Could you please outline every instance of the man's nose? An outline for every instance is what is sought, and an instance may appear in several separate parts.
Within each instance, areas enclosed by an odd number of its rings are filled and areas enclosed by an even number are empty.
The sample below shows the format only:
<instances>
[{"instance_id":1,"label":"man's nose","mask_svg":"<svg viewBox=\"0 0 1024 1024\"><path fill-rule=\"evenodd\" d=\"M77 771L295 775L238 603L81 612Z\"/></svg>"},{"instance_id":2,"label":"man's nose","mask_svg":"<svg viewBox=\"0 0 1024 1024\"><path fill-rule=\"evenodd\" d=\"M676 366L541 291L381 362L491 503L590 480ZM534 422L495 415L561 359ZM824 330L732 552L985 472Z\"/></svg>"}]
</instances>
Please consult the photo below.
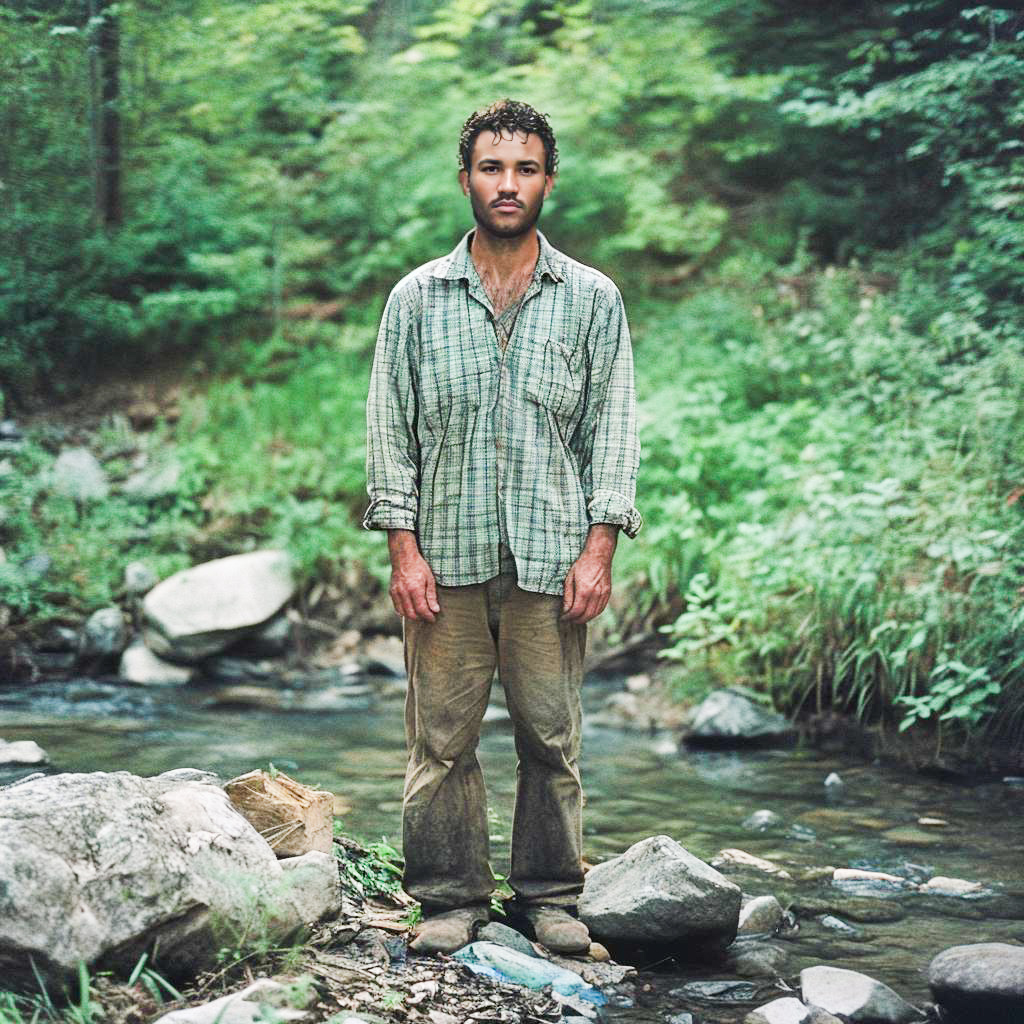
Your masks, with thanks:
<instances>
[{"instance_id":1,"label":"man's nose","mask_svg":"<svg viewBox=\"0 0 1024 1024\"><path fill-rule=\"evenodd\" d=\"M500 192L514 194L518 192L518 182L514 170L510 168L503 172L499 184L499 188Z\"/></svg>"}]
</instances>

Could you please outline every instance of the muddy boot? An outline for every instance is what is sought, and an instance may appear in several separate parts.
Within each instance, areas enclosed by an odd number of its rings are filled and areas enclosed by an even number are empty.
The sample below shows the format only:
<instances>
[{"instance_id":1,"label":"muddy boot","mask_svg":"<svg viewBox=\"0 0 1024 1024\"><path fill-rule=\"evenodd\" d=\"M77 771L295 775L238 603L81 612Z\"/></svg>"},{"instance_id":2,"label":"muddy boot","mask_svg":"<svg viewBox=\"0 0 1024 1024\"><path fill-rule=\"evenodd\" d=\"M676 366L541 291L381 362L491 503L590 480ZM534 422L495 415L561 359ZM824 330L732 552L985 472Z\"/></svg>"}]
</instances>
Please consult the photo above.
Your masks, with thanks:
<instances>
[{"instance_id":1,"label":"muddy boot","mask_svg":"<svg viewBox=\"0 0 1024 1024\"><path fill-rule=\"evenodd\" d=\"M588 928L561 906L540 906L523 908L521 912L533 928L536 940L541 945L555 953L575 955L587 953L590 947L591 941Z\"/></svg>"},{"instance_id":2,"label":"muddy boot","mask_svg":"<svg viewBox=\"0 0 1024 1024\"><path fill-rule=\"evenodd\" d=\"M410 951L419 954L443 953L447 954L458 950L472 941L477 927L490 919L487 907L475 906L457 909L427 917L417 926L414 937L409 944Z\"/></svg>"}]
</instances>

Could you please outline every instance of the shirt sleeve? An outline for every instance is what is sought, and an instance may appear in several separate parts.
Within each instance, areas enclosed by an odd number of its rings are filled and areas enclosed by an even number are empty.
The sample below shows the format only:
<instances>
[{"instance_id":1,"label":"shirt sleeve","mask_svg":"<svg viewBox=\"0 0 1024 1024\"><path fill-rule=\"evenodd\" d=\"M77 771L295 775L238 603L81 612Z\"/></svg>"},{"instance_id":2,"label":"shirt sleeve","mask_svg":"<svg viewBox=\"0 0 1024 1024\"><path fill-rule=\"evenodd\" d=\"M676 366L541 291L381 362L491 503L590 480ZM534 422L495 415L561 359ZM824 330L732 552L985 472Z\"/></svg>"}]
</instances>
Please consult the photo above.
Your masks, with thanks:
<instances>
[{"instance_id":1,"label":"shirt sleeve","mask_svg":"<svg viewBox=\"0 0 1024 1024\"><path fill-rule=\"evenodd\" d=\"M595 304L595 321L591 344L590 377L586 408L579 427L581 477L586 498L589 522L619 525L628 537L636 537L644 522L634 503L640 448L637 431L633 363L629 331L621 296L613 285L610 292Z\"/></svg>"},{"instance_id":2,"label":"shirt sleeve","mask_svg":"<svg viewBox=\"0 0 1024 1024\"><path fill-rule=\"evenodd\" d=\"M385 308L377 339L366 408L367 424L366 475L370 502L363 519L365 529L416 529L419 503L419 447L416 428L418 409L413 373L412 353L415 349L418 320L410 298L395 288Z\"/></svg>"}]
</instances>

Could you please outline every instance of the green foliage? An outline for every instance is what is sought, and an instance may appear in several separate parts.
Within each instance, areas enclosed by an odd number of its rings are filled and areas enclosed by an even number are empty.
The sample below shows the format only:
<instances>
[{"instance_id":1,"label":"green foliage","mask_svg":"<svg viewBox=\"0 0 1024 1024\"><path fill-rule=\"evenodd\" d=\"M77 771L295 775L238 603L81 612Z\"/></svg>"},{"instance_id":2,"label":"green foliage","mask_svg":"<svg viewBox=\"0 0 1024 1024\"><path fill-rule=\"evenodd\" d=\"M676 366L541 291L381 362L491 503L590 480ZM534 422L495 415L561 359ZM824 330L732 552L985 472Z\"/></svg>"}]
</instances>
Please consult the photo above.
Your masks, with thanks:
<instances>
[{"instance_id":1,"label":"green foliage","mask_svg":"<svg viewBox=\"0 0 1024 1024\"><path fill-rule=\"evenodd\" d=\"M381 895L393 895L401 890L402 871L404 862L401 855L388 841L385 836L379 840L362 846L357 843L335 844L334 849L338 858L343 887L349 887L365 898ZM335 819L335 834L344 834L340 820Z\"/></svg>"}]
</instances>

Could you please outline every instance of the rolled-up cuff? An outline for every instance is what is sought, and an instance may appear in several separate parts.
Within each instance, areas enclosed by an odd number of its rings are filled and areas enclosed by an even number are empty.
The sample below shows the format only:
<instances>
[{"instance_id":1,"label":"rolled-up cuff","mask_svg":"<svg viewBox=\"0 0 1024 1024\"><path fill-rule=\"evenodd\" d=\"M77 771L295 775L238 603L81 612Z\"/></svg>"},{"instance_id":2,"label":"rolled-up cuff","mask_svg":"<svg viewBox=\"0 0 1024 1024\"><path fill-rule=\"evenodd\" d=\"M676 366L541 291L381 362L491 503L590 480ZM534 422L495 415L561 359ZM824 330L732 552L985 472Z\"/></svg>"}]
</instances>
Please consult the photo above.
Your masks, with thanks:
<instances>
[{"instance_id":1,"label":"rolled-up cuff","mask_svg":"<svg viewBox=\"0 0 1024 1024\"><path fill-rule=\"evenodd\" d=\"M612 490L596 490L586 505L590 524L603 523L620 526L623 532L630 538L634 538L643 526L642 516L627 496Z\"/></svg>"},{"instance_id":2,"label":"rolled-up cuff","mask_svg":"<svg viewBox=\"0 0 1024 1024\"><path fill-rule=\"evenodd\" d=\"M415 531L417 520L417 508L410 504L410 496L402 495L379 496L371 501L363 517L362 523L363 529L372 530L404 529ZM414 496L411 500L415 502Z\"/></svg>"}]
</instances>

